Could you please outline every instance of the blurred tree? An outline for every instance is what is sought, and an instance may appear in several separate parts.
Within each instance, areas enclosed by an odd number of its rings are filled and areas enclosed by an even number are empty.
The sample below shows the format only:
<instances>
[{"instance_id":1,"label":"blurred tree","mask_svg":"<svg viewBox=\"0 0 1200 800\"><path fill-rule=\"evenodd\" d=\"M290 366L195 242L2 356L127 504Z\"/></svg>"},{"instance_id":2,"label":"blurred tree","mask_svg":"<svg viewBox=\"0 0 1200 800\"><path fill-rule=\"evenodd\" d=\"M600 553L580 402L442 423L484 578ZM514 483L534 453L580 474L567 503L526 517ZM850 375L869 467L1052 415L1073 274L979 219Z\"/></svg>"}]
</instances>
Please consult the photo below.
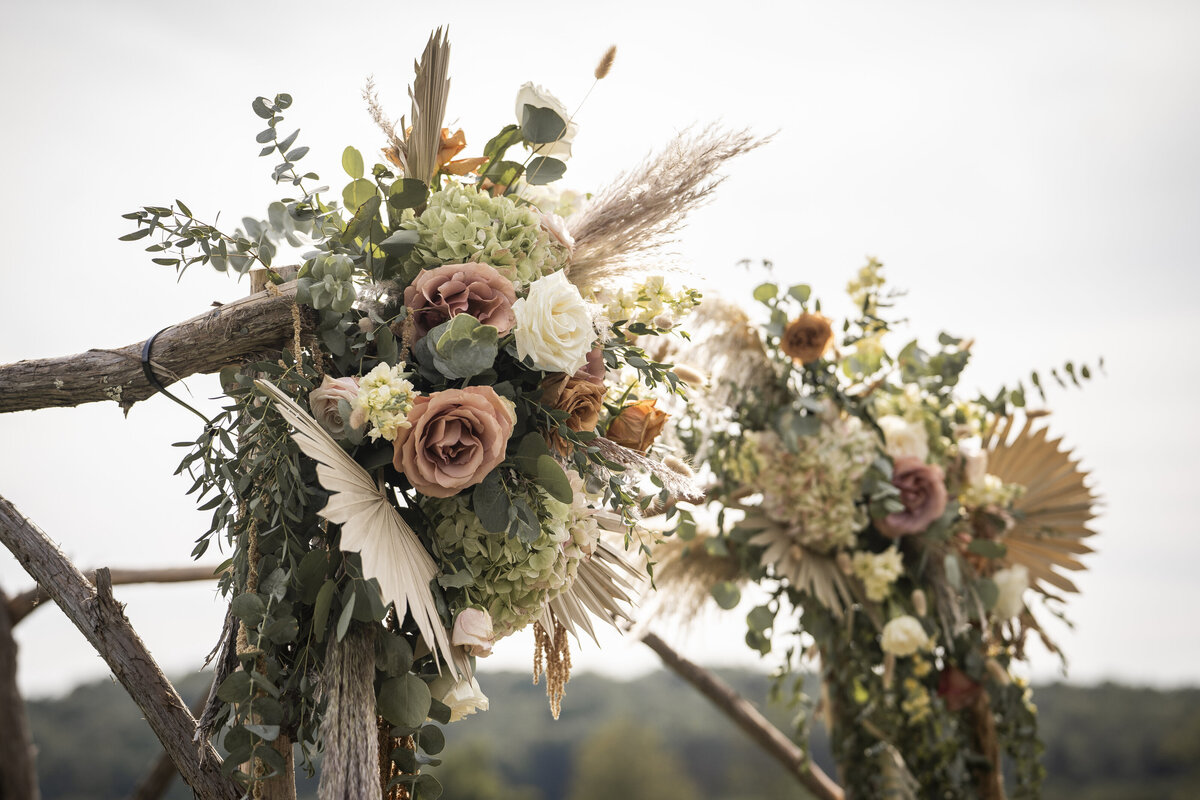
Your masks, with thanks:
<instances>
[{"instance_id":1,"label":"blurred tree","mask_svg":"<svg viewBox=\"0 0 1200 800\"><path fill-rule=\"evenodd\" d=\"M658 734L627 717L609 723L588 736L575 750L575 767L568 800L611 800L618 797L624 800L700 800L700 789L685 770L683 763L675 754L667 750Z\"/></svg>"}]
</instances>

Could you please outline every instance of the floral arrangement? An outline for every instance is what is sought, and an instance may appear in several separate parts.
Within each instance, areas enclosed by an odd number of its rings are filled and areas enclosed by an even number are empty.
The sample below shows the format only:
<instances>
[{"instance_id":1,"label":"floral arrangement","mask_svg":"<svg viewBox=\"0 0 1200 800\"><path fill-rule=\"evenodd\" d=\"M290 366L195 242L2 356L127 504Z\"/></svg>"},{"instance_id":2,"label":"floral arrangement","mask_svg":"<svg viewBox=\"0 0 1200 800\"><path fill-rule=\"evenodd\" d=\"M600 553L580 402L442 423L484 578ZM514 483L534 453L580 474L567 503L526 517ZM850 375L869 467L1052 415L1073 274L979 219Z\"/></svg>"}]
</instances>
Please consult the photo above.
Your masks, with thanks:
<instances>
[{"instance_id":1,"label":"floral arrangement","mask_svg":"<svg viewBox=\"0 0 1200 800\"><path fill-rule=\"evenodd\" d=\"M437 726L488 706L472 667L504 637L532 625L555 716L569 669L568 635L594 634L591 617L613 624L624 618L640 573L624 553L644 508L672 497L699 499L689 471L647 455L666 422L658 400L685 394L680 376L639 344L672 333L699 296L647 273L689 209L704 201L719 182L716 167L759 143L744 133L683 133L665 151L587 201L546 187L564 175L577 127L573 115L547 91L528 83L518 91L515 117L472 158L459 158L467 136L441 127L447 105L449 43L438 31L416 66L410 121L392 124L368 83L367 107L385 134L384 161L368 169L360 151L347 147L341 162L350 179L336 204L296 164L308 151L279 130L291 96L255 99L263 154L283 157L272 176L298 190L231 235L196 219L184 203L133 211L131 240L158 233L154 261L183 270L196 262L239 273L264 267L268 293L295 292L293 344L280 354L221 373L233 404L207 426L182 463L213 520L193 553L200 556L219 533L233 549L221 585L232 599L216 691L203 721L208 732L221 730L229 768L250 781L286 774L293 741L307 760L323 748L322 798L437 793L421 766L434 763L444 740ZM272 263L285 245L306 248L294 282ZM599 81L613 64L611 49L595 72Z\"/></svg>"},{"instance_id":2,"label":"floral arrangement","mask_svg":"<svg viewBox=\"0 0 1200 800\"><path fill-rule=\"evenodd\" d=\"M744 585L758 583L770 598L747 614L747 644L764 654L777 647L787 653L776 689L804 711L803 676L795 677L801 661L815 658L822 666L822 707L848 797L1002 797L1006 763L1018 797L1037 797L1041 774L1035 712L1027 685L1014 670L1032 633L1052 647L1027 600L1032 589L1056 615L1061 593L1076 589L1060 570L1079 570L1095 499L1076 463L1034 422L1044 413L1027 409L1023 383L990 397L962 398L958 379L970 356L972 343L943 333L933 353L910 341L896 353L887 347L895 324L886 318L896 294L887 290L879 262L871 260L847 286L858 316L843 323L841 341L807 285L761 284L753 294L767 314L761 327L734 305L707 300L691 323L696 343L675 349L678 361L704 365L713 375L707 391L677 419L674 432L703 471L708 491L705 505L669 511L679 535L655 549L660 608L688 615L710 594L724 609L737 606ZM1092 372L1068 363L1054 378L1078 383ZM801 714L799 731L803 735L810 715Z\"/></svg>"}]
</instances>

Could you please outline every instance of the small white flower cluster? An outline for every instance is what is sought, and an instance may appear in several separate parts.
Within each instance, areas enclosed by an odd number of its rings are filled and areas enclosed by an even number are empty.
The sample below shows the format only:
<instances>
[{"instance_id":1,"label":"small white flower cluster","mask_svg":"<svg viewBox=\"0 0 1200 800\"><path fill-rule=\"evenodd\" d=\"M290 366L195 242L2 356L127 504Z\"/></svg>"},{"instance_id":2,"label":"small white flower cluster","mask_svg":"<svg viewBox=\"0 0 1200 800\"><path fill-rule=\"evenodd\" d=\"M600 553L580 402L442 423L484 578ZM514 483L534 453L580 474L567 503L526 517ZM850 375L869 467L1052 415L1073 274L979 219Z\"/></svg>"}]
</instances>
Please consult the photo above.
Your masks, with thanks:
<instances>
[{"instance_id":1,"label":"small white flower cluster","mask_svg":"<svg viewBox=\"0 0 1200 800\"><path fill-rule=\"evenodd\" d=\"M878 554L862 551L855 552L852 561L853 573L863 582L868 600L879 602L885 599L891 591L891 586L903 572L902 558L895 545Z\"/></svg>"},{"instance_id":2,"label":"small white flower cluster","mask_svg":"<svg viewBox=\"0 0 1200 800\"><path fill-rule=\"evenodd\" d=\"M381 437L389 441L394 441L399 430L409 428L408 414L412 408L415 397L414 387L406 378L405 366L403 362L394 367L383 364L378 365L360 380L358 394L353 404L351 425L357 428L369 423L368 434L373 441Z\"/></svg>"},{"instance_id":3,"label":"small white flower cluster","mask_svg":"<svg viewBox=\"0 0 1200 800\"><path fill-rule=\"evenodd\" d=\"M662 330L669 330L685 315L700 303L700 294L695 290L686 288L676 291L669 287L662 276L653 276L627 290L618 290L614 296L607 298L606 313L609 319L615 321L625 320L629 323L639 323Z\"/></svg>"}]
</instances>

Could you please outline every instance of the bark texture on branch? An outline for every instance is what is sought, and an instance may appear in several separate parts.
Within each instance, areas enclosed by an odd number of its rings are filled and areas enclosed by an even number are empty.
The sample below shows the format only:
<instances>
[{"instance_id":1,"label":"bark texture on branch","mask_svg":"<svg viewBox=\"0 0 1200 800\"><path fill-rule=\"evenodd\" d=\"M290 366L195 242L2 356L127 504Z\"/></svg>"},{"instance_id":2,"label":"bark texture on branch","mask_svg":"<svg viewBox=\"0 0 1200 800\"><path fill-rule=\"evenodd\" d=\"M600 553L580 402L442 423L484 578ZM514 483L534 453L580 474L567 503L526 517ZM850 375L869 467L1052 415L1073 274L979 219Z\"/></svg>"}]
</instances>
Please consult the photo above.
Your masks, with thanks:
<instances>
[{"instance_id":1,"label":"bark texture on branch","mask_svg":"<svg viewBox=\"0 0 1200 800\"><path fill-rule=\"evenodd\" d=\"M211 566L193 566L189 567L152 569L109 569L111 585L128 585L132 584L189 582L213 580L217 577ZM7 604L12 626L18 623L52 597L41 585L8 599ZM95 570L88 570L84 576L95 585Z\"/></svg>"},{"instance_id":2,"label":"bark texture on branch","mask_svg":"<svg viewBox=\"0 0 1200 800\"><path fill-rule=\"evenodd\" d=\"M25 569L50 595L102 657L137 705L185 780L201 800L236 800L242 794L235 784L220 773L221 760L209 742L194 743L195 720L173 686L166 678L123 613L123 607L112 597L109 570L97 570L94 587L52 542L5 499L0 496L0 541L11 550Z\"/></svg>"},{"instance_id":3,"label":"bark texture on branch","mask_svg":"<svg viewBox=\"0 0 1200 800\"><path fill-rule=\"evenodd\" d=\"M278 350L291 339L295 281L226 304L162 331L155 340L150 355L155 374L165 386L194 374L215 372L232 363L241 363L261 353ZM126 411L136 402L152 396L157 391L142 372L143 341L113 350L94 349L71 356L21 361L0 366L0 413L51 407L69 407L91 402L116 401Z\"/></svg>"},{"instance_id":4,"label":"bark texture on branch","mask_svg":"<svg viewBox=\"0 0 1200 800\"><path fill-rule=\"evenodd\" d=\"M843 790L815 764L808 761L803 751L780 731L750 703L710 671L686 659L653 633L647 633L641 638L661 659L666 666L689 683L708 699L768 754L782 765L802 785L819 800L844 800Z\"/></svg>"},{"instance_id":5,"label":"bark texture on branch","mask_svg":"<svg viewBox=\"0 0 1200 800\"><path fill-rule=\"evenodd\" d=\"M35 764L35 749L33 744L24 702L19 692L16 679L17 667L17 646L12 634L13 623L8 612L5 593L0 589L0 800L38 800L39 794Z\"/></svg>"}]
</instances>

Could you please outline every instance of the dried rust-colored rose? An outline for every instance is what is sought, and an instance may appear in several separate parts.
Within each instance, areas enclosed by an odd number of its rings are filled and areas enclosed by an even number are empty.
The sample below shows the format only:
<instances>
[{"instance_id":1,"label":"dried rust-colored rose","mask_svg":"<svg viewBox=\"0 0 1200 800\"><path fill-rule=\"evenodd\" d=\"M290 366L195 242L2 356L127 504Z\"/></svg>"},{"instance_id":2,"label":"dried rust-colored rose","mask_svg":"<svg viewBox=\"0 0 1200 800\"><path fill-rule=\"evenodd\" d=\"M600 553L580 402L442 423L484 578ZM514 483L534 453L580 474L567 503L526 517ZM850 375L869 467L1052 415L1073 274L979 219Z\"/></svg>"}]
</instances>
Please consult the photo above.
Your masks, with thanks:
<instances>
[{"instance_id":1,"label":"dried rust-colored rose","mask_svg":"<svg viewBox=\"0 0 1200 800\"><path fill-rule=\"evenodd\" d=\"M664 427L669 415L656 408L656 399L647 399L623 408L611 422L606 433L606 438L628 448L644 453L649 449Z\"/></svg>"},{"instance_id":2,"label":"dried rust-colored rose","mask_svg":"<svg viewBox=\"0 0 1200 800\"><path fill-rule=\"evenodd\" d=\"M825 354L833 340L833 332L830 320L822 315L806 311L788 325L784 332L781 343L781 350L797 362L805 364L818 360Z\"/></svg>"},{"instance_id":3,"label":"dried rust-colored rose","mask_svg":"<svg viewBox=\"0 0 1200 800\"><path fill-rule=\"evenodd\" d=\"M394 467L405 475L417 491L430 497L448 497L478 483L504 459L506 447L515 423L515 415L511 402L500 396L489 386L475 386L462 389L449 389L416 399L408 417L410 427L399 432L394 443Z\"/></svg>"},{"instance_id":4,"label":"dried rust-colored rose","mask_svg":"<svg viewBox=\"0 0 1200 800\"><path fill-rule=\"evenodd\" d=\"M952 666L943 670L940 675L937 692L943 699L948 709L953 712L959 711L975 704L983 692L983 687L958 668Z\"/></svg>"},{"instance_id":5,"label":"dried rust-colored rose","mask_svg":"<svg viewBox=\"0 0 1200 800\"><path fill-rule=\"evenodd\" d=\"M552 373L545 378L541 385L543 403L551 408L567 412L568 416L564 424L573 431L593 431L598 423L605 392L603 384L590 379L583 369L574 376L569 376L564 373ZM570 455L573 450L573 444L561 437L557 431L552 430L547 433L548 443L564 456Z\"/></svg>"}]
</instances>

